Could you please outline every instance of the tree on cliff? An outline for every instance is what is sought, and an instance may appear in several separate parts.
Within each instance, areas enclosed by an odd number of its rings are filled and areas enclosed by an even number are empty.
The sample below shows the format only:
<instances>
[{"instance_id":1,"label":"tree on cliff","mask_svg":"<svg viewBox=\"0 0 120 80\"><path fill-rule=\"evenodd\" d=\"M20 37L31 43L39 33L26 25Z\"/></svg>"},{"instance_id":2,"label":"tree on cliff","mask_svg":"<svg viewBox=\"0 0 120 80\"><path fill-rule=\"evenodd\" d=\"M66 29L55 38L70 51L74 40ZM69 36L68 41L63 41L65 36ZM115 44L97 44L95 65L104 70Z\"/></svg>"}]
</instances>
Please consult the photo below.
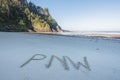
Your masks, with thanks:
<instances>
[{"instance_id":1,"label":"tree on cliff","mask_svg":"<svg viewBox=\"0 0 120 80\"><path fill-rule=\"evenodd\" d=\"M47 8L43 8L39 6L37 6L31 2L28 3L27 0L0 0L0 31L28 31L43 32L55 32L53 31L57 32L62 31L62 30L57 23L51 16L48 9Z\"/></svg>"}]
</instances>

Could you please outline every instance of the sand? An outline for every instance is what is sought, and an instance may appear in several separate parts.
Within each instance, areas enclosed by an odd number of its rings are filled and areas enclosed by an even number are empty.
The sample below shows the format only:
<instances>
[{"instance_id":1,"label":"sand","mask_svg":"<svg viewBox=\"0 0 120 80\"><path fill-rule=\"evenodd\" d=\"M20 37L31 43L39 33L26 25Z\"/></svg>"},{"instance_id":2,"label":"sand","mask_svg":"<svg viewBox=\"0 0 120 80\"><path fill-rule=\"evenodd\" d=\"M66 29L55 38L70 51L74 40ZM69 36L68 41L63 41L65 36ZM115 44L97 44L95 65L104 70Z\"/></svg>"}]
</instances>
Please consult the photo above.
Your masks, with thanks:
<instances>
[{"instance_id":1,"label":"sand","mask_svg":"<svg viewBox=\"0 0 120 80\"><path fill-rule=\"evenodd\" d=\"M120 39L118 38L112 38L100 37L100 35L96 37L88 36L90 37L82 36L78 34L73 34L69 33L60 35L62 34L61 33L52 35L53 34L42 34L36 33L38 34L30 33L4 32L0 32L0 80L120 80L120 63L119 65L120 59ZM108 34L111 36L114 34Z\"/></svg>"}]
</instances>

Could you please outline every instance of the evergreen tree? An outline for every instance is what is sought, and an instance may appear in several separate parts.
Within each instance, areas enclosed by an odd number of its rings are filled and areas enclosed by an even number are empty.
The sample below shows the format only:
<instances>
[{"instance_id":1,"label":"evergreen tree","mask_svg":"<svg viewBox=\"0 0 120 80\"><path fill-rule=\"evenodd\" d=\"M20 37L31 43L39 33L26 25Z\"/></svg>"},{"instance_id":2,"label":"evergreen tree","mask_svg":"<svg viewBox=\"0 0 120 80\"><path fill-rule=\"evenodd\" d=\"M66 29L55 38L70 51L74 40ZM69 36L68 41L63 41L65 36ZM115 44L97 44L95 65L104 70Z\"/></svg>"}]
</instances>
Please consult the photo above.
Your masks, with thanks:
<instances>
[{"instance_id":1,"label":"evergreen tree","mask_svg":"<svg viewBox=\"0 0 120 80\"><path fill-rule=\"evenodd\" d=\"M38 6L37 6L31 2L28 3L27 0L0 0L0 31L30 31L28 30L39 32L52 31L56 31L56 32L60 30L62 31L60 27L58 30L58 26L59 26L55 20L53 19L49 13L48 9L46 8L44 9Z\"/></svg>"}]
</instances>

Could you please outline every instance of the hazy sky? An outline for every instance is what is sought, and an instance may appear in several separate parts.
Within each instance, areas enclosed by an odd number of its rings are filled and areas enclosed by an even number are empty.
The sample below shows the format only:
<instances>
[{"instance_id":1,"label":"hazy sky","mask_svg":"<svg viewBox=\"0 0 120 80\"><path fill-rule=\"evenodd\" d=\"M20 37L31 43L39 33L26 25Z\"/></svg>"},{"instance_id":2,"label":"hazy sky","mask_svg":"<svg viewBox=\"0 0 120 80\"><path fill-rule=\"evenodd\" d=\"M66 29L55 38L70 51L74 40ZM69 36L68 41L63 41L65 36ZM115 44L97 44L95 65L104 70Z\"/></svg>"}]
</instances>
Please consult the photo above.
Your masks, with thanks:
<instances>
[{"instance_id":1,"label":"hazy sky","mask_svg":"<svg viewBox=\"0 0 120 80\"><path fill-rule=\"evenodd\" d=\"M99 31L104 30L115 30L120 31L120 0L30 0L35 4L45 8L49 8L49 10L52 16L58 23L63 29L70 30L75 30L79 31L84 30L95 30Z\"/></svg>"}]
</instances>

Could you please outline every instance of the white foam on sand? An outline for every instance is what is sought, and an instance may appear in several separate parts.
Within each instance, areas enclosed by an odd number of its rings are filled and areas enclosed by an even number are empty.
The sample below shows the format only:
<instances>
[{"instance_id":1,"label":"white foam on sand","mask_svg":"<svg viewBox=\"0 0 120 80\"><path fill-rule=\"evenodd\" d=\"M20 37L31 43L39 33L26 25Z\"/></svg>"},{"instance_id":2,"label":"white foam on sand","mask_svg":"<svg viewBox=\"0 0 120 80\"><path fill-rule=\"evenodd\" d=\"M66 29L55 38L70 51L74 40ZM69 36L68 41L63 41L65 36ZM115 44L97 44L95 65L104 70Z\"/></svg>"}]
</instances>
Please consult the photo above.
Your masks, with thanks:
<instances>
[{"instance_id":1,"label":"white foam on sand","mask_svg":"<svg viewBox=\"0 0 120 80\"><path fill-rule=\"evenodd\" d=\"M113 38L120 38L120 32L114 31L116 32L108 31L84 31L78 32L74 31L76 32L67 32L59 33L59 34L63 35L67 35L71 36L69 35L76 36L81 36L94 37L100 37Z\"/></svg>"},{"instance_id":2,"label":"white foam on sand","mask_svg":"<svg viewBox=\"0 0 120 80\"><path fill-rule=\"evenodd\" d=\"M47 35L42 34L24 33L18 33L0 32L0 80L120 80L120 63L119 65L120 59L120 39L114 39L116 38L110 39L99 37L89 37L75 36L77 37L67 36ZM78 61L84 65L80 65L80 68L78 69L74 66L77 66L77 63ZM49 61L52 61L50 66L49 64L49 68L45 66L51 62ZM67 63L68 68L69 66L69 70L65 68L66 64ZM67 57L69 57L73 62L73 64L70 61ZM21 66L27 61L29 62L24 65L25 66ZM88 64L87 66L85 59L84 58L85 56ZM75 62L76 64L74 65L73 65ZM87 69L90 68L91 70ZM66 63L65 63L65 59L66 61Z\"/></svg>"}]
</instances>

